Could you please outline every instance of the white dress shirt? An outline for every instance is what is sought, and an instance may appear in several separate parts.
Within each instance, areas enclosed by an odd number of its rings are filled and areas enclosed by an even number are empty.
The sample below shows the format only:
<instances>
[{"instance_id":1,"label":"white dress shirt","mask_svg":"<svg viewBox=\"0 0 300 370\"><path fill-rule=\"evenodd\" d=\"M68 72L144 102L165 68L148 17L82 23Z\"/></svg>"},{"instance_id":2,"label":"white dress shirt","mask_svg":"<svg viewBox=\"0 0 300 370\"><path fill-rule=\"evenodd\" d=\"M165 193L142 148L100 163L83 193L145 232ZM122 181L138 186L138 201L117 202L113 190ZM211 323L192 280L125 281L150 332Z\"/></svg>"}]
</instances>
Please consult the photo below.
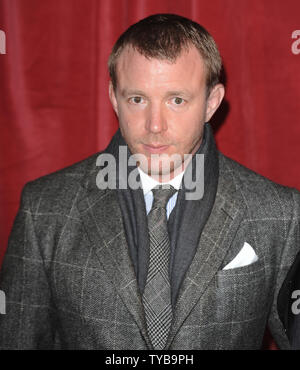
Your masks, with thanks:
<instances>
[{"instance_id":1,"label":"white dress shirt","mask_svg":"<svg viewBox=\"0 0 300 370\"><path fill-rule=\"evenodd\" d=\"M169 182L161 183L157 181L148 175L144 172L138 167L138 169L140 176L142 186L143 190L146 209L147 214L149 213L152 207L153 199L153 194L152 189L158 185L162 185L169 184L173 186L177 191L169 200L166 207L167 219L168 219L170 214L175 206L177 199L178 193L184 172L183 171Z\"/></svg>"}]
</instances>

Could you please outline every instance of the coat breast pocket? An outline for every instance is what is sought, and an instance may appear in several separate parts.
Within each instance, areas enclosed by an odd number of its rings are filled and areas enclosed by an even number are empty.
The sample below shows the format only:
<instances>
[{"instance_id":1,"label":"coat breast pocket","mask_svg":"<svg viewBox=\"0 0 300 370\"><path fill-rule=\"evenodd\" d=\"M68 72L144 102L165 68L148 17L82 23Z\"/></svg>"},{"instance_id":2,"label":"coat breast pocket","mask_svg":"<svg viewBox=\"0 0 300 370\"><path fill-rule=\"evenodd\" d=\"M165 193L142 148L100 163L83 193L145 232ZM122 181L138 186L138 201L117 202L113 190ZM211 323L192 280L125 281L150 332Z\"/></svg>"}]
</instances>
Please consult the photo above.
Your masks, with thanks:
<instances>
[{"instance_id":1,"label":"coat breast pocket","mask_svg":"<svg viewBox=\"0 0 300 370\"><path fill-rule=\"evenodd\" d=\"M246 321L256 319L266 314L267 308L266 276L263 261L259 260L252 264L245 266L232 269L218 271L216 278L217 292L216 296L217 306L217 320L221 322Z\"/></svg>"}]
</instances>

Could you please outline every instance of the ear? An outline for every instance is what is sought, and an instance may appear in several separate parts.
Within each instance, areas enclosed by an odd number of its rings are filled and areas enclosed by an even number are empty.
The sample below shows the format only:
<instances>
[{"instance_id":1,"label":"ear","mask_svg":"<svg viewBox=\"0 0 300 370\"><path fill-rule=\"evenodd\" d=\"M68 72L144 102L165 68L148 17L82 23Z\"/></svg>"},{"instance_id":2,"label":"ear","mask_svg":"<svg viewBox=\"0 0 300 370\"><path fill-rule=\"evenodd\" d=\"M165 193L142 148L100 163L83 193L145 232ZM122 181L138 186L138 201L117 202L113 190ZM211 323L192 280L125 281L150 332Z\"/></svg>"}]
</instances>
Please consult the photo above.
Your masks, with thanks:
<instances>
[{"instance_id":1,"label":"ear","mask_svg":"<svg viewBox=\"0 0 300 370\"><path fill-rule=\"evenodd\" d=\"M213 88L210 93L206 103L206 122L210 122L209 121L221 103L225 94L225 90L224 85L220 84L216 84Z\"/></svg>"},{"instance_id":2,"label":"ear","mask_svg":"<svg viewBox=\"0 0 300 370\"><path fill-rule=\"evenodd\" d=\"M109 82L109 97L113 108L117 116L118 116L118 105L113 86L111 79Z\"/></svg>"}]
</instances>

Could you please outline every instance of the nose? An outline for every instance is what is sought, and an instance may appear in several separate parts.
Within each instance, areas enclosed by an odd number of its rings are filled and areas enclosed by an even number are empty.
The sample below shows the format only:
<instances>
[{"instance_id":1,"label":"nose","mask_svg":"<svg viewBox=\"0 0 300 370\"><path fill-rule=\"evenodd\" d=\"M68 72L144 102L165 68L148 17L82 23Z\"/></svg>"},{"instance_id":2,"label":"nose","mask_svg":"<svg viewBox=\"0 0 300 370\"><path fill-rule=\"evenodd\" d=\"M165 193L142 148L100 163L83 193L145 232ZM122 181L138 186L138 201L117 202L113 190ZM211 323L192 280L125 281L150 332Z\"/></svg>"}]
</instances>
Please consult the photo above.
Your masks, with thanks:
<instances>
[{"instance_id":1,"label":"nose","mask_svg":"<svg viewBox=\"0 0 300 370\"><path fill-rule=\"evenodd\" d=\"M149 108L146 121L146 130L151 133L157 134L167 130L167 124L163 108L160 104L151 104L151 106L149 106Z\"/></svg>"}]
</instances>

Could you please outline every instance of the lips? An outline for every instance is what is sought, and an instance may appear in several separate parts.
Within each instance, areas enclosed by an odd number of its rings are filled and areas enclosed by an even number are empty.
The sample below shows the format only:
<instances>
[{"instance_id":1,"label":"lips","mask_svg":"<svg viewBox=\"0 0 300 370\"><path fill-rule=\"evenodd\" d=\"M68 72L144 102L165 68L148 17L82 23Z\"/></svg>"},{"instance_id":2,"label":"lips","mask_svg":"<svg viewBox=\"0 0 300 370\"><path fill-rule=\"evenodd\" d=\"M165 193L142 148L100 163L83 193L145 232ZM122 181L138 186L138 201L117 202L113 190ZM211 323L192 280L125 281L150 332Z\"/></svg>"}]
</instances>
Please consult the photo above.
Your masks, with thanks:
<instances>
[{"instance_id":1,"label":"lips","mask_svg":"<svg viewBox=\"0 0 300 370\"><path fill-rule=\"evenodd\" d=\"M166 151L168 149L169 145L164 145L154 144L156 145L150 144L143 144L143 145L146 150L147 151L151 153L162 153Z\"/></svg>"}]
</instances>

